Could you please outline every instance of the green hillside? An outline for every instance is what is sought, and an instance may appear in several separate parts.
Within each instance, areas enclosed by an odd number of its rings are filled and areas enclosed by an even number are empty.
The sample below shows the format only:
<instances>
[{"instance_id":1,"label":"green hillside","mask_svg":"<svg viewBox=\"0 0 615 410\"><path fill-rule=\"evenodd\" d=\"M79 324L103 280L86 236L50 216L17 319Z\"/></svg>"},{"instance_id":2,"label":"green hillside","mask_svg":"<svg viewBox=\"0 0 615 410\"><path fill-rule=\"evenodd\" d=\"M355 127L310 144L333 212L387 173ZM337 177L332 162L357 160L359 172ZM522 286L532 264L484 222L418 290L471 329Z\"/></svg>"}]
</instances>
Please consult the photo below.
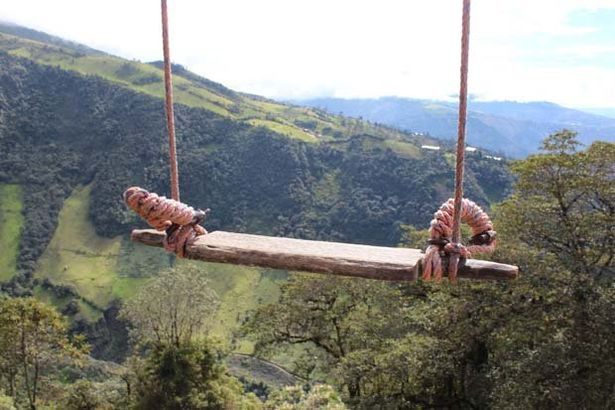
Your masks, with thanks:
<instances>
[{"instance_id":1,"label":"green hillside","mask_svg":"<svg viewBox=\"0 0 615 410\"><path fill-rule=\"evenodd\" d=\"M348 135L348 124L362 132L383 134L390 138L403 138L403 134L396 131L376 127L364 122L326 114L314 109L285 105L266 99L233 92L221 86L213 87L203 79L189 72L180 66L176 66L174 74L174 97L176 102L192 107L202 108L220 115L257 126L262 126L285 136L311 142L340 138ZM126 88L160 98L164 98L163 71L156 65L127 60L81 47L75 49L53 43L49 43L18 37L7 33L0 24L0 49L12 55L27 58L39 63L77 72L84 75L95 75Z\"/></svg>"},{"instance_id":2,"label":"green hillside","mask_svg":"<svg viewBox=\"0 0 615 410\"><path fill-rule=\"evenodd\" d=\"M56 42L47 43L0 34L0 166L0 183L6 192L1 198L3 221L1 233L3 266L17 267L0 278L2 288L12 294L34 294L70 313L77 325L95 340L95 350L113 353L113 349L98 349L116 330L103 330L113 324L115 302L132 296L142 283L173 262L164 252L136 245L126 237L132 228L144 225L121 201L121 194L128 186L139 185L165 195L169 189L161 70L154 64L142 64ZM447 159L453 147L444 144L441 152L427 152L419 147L432 140L364 122L241 94L176 67L176 112L182 198L192 205L213 210L205 224L208 229L393 246L400 241L403 223L426 228L434 211L453 191L453 166ZM228 341L245 312L276 296L279 282L287 275L233 266L201 264L201 268L222 300L213 332ZM479 153L467 157L466 194L483 205L502 199L509 191L512 180L505 161L493 161ZM248 353L251 346L241 339L235 348Z\"/></svg>"},{"instance_id":3,"label":"green hillside","mask_svg":"<svg viewBox=\"0 0 615 410\"><path fill-rule=\"evenodd\" d=\"M116 268L122 242L120 237L108 238L101 237L96 234L88 215L91 187L80 187L67 199L59 215L58 225L50 242L39 261L39 266L35 276L39 278L48 278L54 283L73 286L79 295L91 302L102 310L115 298L129 297L144 279L138 278L119 277Z\"/></svg>"},{"instance_id":4,"label":"green hillside","mask_svg":"<svg viewBox=\"0 0 615 410\"><path fill-rule=\"evenodd\" d=\"M133 243L123 237L105 238L96 234L88 215L91 186L77 188L65 202L59 216L58 225L50 242L40 260L35 278L49 281L52 285L72 288L78 296L80 314L88 320L97 320L105 309L113 300L130 298L144 282L169 265L169 256L159 249L154 249ZM259 303L270 301L277 297L278 289L273 276L254 268L208 263L198 265L204 275L221 298L221 306L214 321L213 334L224 340L231 338L240 317ZM65 307L71 298L59 297L39 287L36 292L38 297L61 308ZM237 348L250 350L249 345L242 344ZM179 264L196 262L178 261Z\"/></svg>"},{"instance_id":5,"label":"green hillside","mask_svg":"<svg viewBox=\"0 0 615 410\"><path fill-rule=\"evenodd\" d=\"M21 187L17 185L0 184L0 282L10 280L16 272L19 249L20 232L23 223L22 206L23 208Z\"/></svg>"}]
</instances>

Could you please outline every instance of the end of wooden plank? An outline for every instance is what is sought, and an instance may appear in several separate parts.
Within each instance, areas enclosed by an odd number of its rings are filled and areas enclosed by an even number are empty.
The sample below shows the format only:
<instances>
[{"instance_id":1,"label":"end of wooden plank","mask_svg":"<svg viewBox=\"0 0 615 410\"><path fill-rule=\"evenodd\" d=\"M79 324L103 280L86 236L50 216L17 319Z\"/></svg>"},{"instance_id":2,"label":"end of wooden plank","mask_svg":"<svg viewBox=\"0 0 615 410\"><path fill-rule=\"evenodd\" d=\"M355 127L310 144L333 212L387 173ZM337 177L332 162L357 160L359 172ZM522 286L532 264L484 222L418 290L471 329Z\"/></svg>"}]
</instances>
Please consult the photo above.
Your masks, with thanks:
<instances>
[{"instance_id":1,"label":"end of wooden plank","mask_svg":"<svg viewBox=\"0 0 615 410\"><path fill-rule=\"evenodd\" d=\"M517 266L490 261L475 259L460 259L458 267L458 277L463 279L478 280L497 280L495 281L512 280L517 279L519 275L519 269ZM423 259L417 266L417 275L421 278L423 271ZM442 257L442 266L444 267L448 265L448 261L446 257Z\"/></svg>"},{"instance_id":2,"label":"end of wooden plank","mask_svg":"<svg viewBox=\"0 0 615 410\"><path fill-rule=\"evenodd\" d=\"M151 229L136 229L131 232L131 240L148 246L164 248L163 241L166 234L163 232Z\"/></svg>"},{"instance_id":3,"label":"end of wooden plank","mask_svg":"<svg viewBox=\"0 0 615 410\"><path fill-rule=\"evenodd\" d=\"M458 269L458 274L460 278L479 280L510 280L517 279L519 275L519 269L517 266L490 261L474 259L469 259L462 262L461 266Z\"/></svg>"}]
</instances>

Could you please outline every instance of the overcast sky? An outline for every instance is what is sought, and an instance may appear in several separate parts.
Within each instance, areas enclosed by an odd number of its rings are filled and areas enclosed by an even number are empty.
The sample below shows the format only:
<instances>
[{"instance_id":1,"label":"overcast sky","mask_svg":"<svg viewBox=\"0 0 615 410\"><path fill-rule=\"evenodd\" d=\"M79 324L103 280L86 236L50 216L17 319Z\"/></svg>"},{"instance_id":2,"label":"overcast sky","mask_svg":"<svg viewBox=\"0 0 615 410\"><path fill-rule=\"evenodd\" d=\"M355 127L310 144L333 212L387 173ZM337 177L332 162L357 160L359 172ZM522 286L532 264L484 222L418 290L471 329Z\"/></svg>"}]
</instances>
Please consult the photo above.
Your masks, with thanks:
<instances>
[{"instance_id":1,"label":"overcast sky","mask_svg":"<svg viewBox=\"0 0 615 410\"><path fill-rule=\"evenodd\" d=\"M394 96L441 99L456 94L458 87L461 0L169 0L172 59L197 73L234 89L280 99L329 96L342 97L363 97ZM615 107L615 0L473 0L472 7L470 70L470 92L478 98L491 100L550 101L573 107ZM154 0L1 0L0 18L79 42L123 57L145 61L161 60L160 1Z\"/></svg>"}]
</instances>

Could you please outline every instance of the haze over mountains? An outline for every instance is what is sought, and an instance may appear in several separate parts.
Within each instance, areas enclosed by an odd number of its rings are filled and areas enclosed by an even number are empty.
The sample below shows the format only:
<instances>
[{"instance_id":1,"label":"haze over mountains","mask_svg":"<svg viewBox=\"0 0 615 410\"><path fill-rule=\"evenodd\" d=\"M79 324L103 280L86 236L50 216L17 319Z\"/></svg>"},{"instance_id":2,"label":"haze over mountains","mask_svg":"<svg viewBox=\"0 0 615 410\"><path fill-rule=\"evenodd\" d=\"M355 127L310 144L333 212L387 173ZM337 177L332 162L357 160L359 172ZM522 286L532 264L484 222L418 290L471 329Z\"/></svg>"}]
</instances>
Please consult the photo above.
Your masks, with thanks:
<instances>
[{"instance_id":1,"label":"haze over mountains","mask_svg":"<svg viewBox=\"0 0 615 410\"><path fill-rule=\"evenodd\" d=\"M550 102L536 102L522 103L510 101L500 101L488 102L470 101L467 125L467 140L469 145L485 148L516 158L521 158L537 151L541 140L551 133L565 128L578 132L580 141L586 144L596 140L615 141L615 119L565 107ZM396 127L403 130L424 133L440 138L455 139L457 132L457 104L443 101L413 99L393 97L385 97L376 99L356 99L322 98L293 101L294 103L323 109L329 112L363 119ZM608 108L601 112L608 113Z\"/></svg>"}]
</instances>

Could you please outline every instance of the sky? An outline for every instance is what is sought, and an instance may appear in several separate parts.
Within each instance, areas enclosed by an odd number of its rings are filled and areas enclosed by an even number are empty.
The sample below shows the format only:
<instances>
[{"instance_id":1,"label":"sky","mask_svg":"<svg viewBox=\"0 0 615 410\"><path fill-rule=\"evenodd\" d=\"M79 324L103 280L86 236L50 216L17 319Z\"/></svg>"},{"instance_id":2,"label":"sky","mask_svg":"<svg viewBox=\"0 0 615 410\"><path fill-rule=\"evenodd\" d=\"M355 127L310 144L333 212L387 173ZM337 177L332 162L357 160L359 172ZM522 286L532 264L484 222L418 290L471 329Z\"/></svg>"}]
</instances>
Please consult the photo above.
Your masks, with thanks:
<instances>
[{"instance_id":1,"label":"sky","mask_svg":"<svg viewBox=\"0 0 615 410\"><path fill-rule=\"evenodd\" d=\"M168 0L172 60L203 76L237 90L283 100L320 97L371 98L386 96L438 99L451 99L458 91L461 19L461 0L182 0ZM472 7L469 90L474 98L483 100L549 101L572 107L615 107L615 0L473 0ZM146 61L161 60L160 2L155 0L4 0L0 4L0 20L9 21L75 41L126 58Z\"/></svg>"}]
</instances>

